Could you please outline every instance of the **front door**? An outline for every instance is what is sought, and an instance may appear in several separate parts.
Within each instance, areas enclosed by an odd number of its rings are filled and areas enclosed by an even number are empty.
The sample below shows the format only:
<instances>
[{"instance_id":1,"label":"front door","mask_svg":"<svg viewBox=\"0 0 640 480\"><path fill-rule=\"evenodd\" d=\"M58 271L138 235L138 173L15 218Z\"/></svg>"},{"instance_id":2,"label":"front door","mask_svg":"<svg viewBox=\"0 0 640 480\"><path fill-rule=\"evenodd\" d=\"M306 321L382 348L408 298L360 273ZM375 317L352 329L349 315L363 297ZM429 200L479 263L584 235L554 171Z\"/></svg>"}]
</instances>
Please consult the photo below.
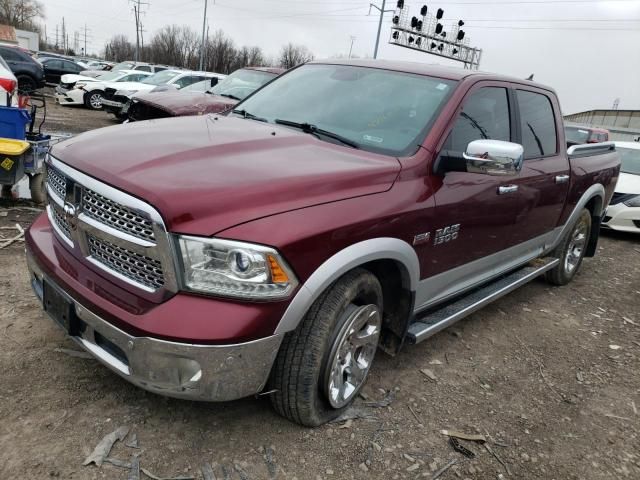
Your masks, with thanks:
<instances>
[{"instance_id":1,"label":"front door","mask_svg":"<svg viewBox=\"0 0 640 480\"><path fill-rule=\"evenodd\" d=\"M559 145L558 129L562 128L561 119L554 116L554 111L559 112L559 106L554 104L551 96L543 90L528 87L515 90L514 95L517 105L517 113L520 136L519 142L524 146L525 160L521 175L515 183L518 187L519 206L516 221L515 237L518 242L539 238L541 245L545 243L541 237L554 229L560 219L569 189L570 181L570 167L567 155L565 154L566 146Z\"/></svg>"},{"instance_id":2,"label":"front door","mask_svg":"<svg viewBox=\"0 0 640 480\"><path fill-rule=\"evenodd\" d=\"M425 250L421 263L421 270L427 278L421 285L416 300L417 308L433 303L477 282L479 277L492 270L492 262L499 264L501 252L515 244L514 236L515 220L518 209L518 193L504 188L513 184L518 175L508 176L493 176L484 174L456 171L449 171L434 178L435 215L430 249ZM470 90L463 101L462 109L440 152L439 161L448 161L452 158L461 158L469 143L475 140L488 139L507 141L515 141L515 134L513 109L510 105L511 98L507 86L496 83L481 82Z\"/></svg>"}]
</instances>

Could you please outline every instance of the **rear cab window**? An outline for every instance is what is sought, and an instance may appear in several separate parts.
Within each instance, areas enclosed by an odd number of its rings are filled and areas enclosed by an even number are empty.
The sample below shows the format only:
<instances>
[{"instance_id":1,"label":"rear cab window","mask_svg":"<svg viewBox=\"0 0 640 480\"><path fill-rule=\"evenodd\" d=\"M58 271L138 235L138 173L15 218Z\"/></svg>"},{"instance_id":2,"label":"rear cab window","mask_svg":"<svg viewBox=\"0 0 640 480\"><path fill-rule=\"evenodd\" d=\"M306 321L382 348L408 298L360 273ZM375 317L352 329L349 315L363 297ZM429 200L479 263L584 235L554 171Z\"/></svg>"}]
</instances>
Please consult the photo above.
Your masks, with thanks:
<instances>
[{"instance_id":1,"label":"rear cab window","mask_svg":"<svg viewBox=\"0 0 640 480\"><path fill-rule=\"evenodd\" d=\"M538 158L558 154L557 139L556 120L552 104L549 97L541 93L518 89L516 94L519 110L520 126L525 159Z\"/></svg>"}]
</instances>

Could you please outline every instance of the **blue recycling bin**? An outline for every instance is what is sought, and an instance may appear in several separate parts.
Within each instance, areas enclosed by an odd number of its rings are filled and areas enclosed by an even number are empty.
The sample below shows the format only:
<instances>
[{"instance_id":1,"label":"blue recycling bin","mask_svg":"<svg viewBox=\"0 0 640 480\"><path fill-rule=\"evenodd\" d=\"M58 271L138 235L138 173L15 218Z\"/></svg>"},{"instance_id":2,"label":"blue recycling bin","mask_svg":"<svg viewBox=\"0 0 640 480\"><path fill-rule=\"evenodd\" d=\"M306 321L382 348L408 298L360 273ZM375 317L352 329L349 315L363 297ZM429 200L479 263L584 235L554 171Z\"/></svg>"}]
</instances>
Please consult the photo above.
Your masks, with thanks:
<instances>
[{"instance_id":1,"label":"blue recycling bin","mask_svg":"<svg viewBox=\"0 0 640 480\"><path fill-rule=\"evenodd\" d=\"M28 110L14 107L0 107L0 138L7 138L21 140L25 139L27 126L31 121L31 117Z\"/></svg>"}]
</instances>

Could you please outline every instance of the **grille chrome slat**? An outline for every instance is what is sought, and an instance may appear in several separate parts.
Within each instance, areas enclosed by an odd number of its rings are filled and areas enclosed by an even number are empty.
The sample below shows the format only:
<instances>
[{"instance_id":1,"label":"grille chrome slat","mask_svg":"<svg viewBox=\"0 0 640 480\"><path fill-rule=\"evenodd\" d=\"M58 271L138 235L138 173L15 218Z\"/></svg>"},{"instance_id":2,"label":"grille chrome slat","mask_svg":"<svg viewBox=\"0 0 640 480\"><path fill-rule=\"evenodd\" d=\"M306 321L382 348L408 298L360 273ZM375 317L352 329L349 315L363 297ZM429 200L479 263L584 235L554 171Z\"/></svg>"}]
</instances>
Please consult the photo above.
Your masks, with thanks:
<instances>
[{"instance_id":1,"label":"grille chrome slat","mask_svg":"<svg viewBox=\"0 0 640 480\"><path fill-rule=\"evenodd\" d=\"M141 239L153 242L155 239L152 222L132 210L120 205L93 191L85 188L82 197L82 209L83 213L102 223L128 234Z\"/></svg>"},{"instance_id":2,"label":"grille chrome slat","mask_svg":"<svg viewBox=\"0 0 640 480\"><path fill-rule=\"evenodd\" d=\"M47 180L48 184L53 191L62 199L64 199L66 194L66 179L62 174L52 167L47 168Z\"/></svg>"},{"instance_id":3,"label":"grille chrome slat","mask_svg":"<svg viewBox=\"0 0 640 480\"><path fill-rule=\"evenodd\" d=\"M67 245L75 256L85 259L90 265L111 275L118 281L138 288L141 295L155 301L161 301L170 292L177 292L178 288L171 240L160 214L150 205L126 193L109 186L70 167L50 155L47 159L47 189L50 194L47 209L50 221L53 225L55 234Z\"/></svg>"},{"instance_id":4,"label":"grille chrome slat","mask_svg":"<svg viewBox=\"0 0 640 480\"><path fill-rule=\"evenodd\" d=\"M88 234L87 239L89 247L89 251L92 258L102 263L108 268L146 287L153 289L161 288L164 284L164 273L160 261L136 253Z\"/></svg>"}]
</instances>

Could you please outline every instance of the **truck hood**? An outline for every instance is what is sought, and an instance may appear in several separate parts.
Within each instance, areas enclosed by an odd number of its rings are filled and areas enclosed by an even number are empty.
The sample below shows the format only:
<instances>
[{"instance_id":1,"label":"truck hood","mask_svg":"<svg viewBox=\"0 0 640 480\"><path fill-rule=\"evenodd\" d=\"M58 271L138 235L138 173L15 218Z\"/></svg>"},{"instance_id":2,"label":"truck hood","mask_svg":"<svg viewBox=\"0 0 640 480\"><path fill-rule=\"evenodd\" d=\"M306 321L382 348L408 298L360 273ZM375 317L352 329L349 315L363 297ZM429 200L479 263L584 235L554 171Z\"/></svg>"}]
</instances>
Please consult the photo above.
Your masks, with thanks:
<instances>
[{"instance_id":1,"label":"truck hood","mask_svg":"<svg viewBox=\"0 0 640 480\"><path fill-rule=\"evenodd\" d=\"M630 194L640 194L640 175L633 174L621 172L619 176L618 182L615 190L617 193Z\"/></svg>"},{"instance_id":2,"label":"truck hood","mask_svg":"<svg viewBox=\"0 0 640 480\"><path fill-rule=\"evenodd\" d=\"M80 135L55 146L52 155L72 167L148 202L157 208L171 232L209 236L236 225L267 216L329 202L386 191L391 188L401 168L398 159L331 144L290 128L238 118L207 115L155 120L105 128Z\"/></svg>"},{"instance_id":3,"label":"truck hood","mask_svg":"<svg viewBox=\"0 0 640 480\"><path fill-rule=\"evenodd\" d=\"M238 101L222 96L196 92L192 93L188 92L182 92L178 91L171 91L152 93L146 93L135 96L136 100L153 106L169 113L173 116L202 115L209 113L219 113L228 109L238 103Z\"/></svg>"}]
</instances>

